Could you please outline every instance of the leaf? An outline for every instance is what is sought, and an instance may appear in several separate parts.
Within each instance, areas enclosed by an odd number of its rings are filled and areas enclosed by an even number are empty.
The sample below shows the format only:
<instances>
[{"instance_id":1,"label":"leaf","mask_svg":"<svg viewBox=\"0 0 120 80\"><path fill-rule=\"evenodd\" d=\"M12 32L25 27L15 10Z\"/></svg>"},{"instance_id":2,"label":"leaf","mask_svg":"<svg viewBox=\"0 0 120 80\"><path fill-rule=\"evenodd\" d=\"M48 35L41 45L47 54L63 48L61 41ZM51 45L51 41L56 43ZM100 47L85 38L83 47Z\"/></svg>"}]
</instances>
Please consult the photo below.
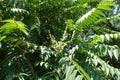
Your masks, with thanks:
<instances>
[{"instance_id":1,"label":"leaf","mask_svg":"<svg viewBox=\"0 0 120 80\"><path fill-rule=\"evenodd\" d=\"M105 67L106 75L109 75L109 69L106 65Z\"/></svg>"},{"instance_id":2,"label":"leaf","mask_svg":"<svg viewBox=\"0 0 120 80\"><path fill-rule=\"evenodd\" d=\"M107 10L111 10L113 9L109 7L114 6L116 5L111 1L107 0L109 1L105 0L103 0L98 6L99 9Z\"/></svg>"},{"instance_id":3,"label":"leaf","mask_svg":"<svg viewBox=\"0 0 120 80\"><path fill-rule=\"evenodd\" d=\"M113 77L114 75L114 70L112 69L110 69L110 72Z\"/></svg>"},{"instance_id":4,"label":"leaf","mask_svg":"<svg viewBox=\"0 0 120 80\"><path fill-rule=\"evenodd\" d=\"M3 22L14 23L15 21L16 20L9 19L7 20L0 21Z\"/></svg>"},{"instance_id":5,"label":"leaf","mask_svg":"<svg viewBox=\"0 0 120 80\"><path fill-rule=\"evenodd\" d=\"M69 67L69 65L67 70L66 68L66 78L64 79L69 79L71 74L72 74L72 72L75 67L73 66Z\"/></svg>"},{"instance_id":6,"label":"leaf","mask_svg":"<svg viewBox=\"0 0 120 80\"><path fill-rule=\"evenodd\" d=\"M110 40L110 37L107 33L105 36L108 41Z\"/></svg>"},{"instance_id":7,"label":"leaf","mask_svg":"<svg viewBox=\"0 0 120 80\"><path fill-rule=\"evenodd\" d=\"M110 34L110 37L113 38L114 37L113 34Z\"/></svg>"},{"instance_id":8,"label":"leaf","mask_svg":"<svg viewBox=\"0 0 120 80\"><path fill-rule=\"evenodd\" d=\"M18 76L19 80L25 80L23 76Z\"/></svg>"},{"instance_id":9,"label":"leaf","mask_svg":"<svg viewBox=\"0 0 120 80\"><path fill-rule=\"evenodd\" d=\"M94 63L96 67L98 64L98 62L95 56L94 59Z\"/></svg>"},{"instance_id":10,"label":"leaf","mask_svg":"<svg viewBox=\"0 0 120 80\"><path fill-rule=\"evenodd\" d=\"M69 19L65 21L66 25L71 31L74 30L74 23L73 25L74 21L71 19Z\"/></svg>"},{"instance_id":11,"label":"leaf","mask_svg":"<svg viewBox=\"0 0 120 80\"><path fill-rule=\"evenodd\" d=\"M8 23L4 24L4 25L0 27L0 32L2 32L2 35L6 35L9 34L17 28L15 27L17 27L15 23Z\"/></svg>"},{"instance_id":12,"label":"leaf","mask_svg":"<svg viewBox=\"0 0 120 80\"><path fill-rule=\"evenodd\" d=\"M21 23L23 22L17 21L16 22L20 31L24 33L26 35L28 35L27 28L26 29L25 24Z\"/></svg>"},{"instance_id":13,"label":"leaf","mask_svg":"<svg viewBox=\"0 0 120 80\"><path fill-rule=\"evenodd\" d=\"M86 78L87 80L91 80L91 78L89 76L80 65L76 62L74 60L70 59L70 60L78 70L80 70Z\"/></svg>"},{"instance_id":14,"label":"leaf","mask_svg":"<svg viewBox=\"0 0 120 80\"><path fill-rule=\"evenodd\" d=\"M115 5L111 2L113 1L108 1L104 0L100 2L97 7L90 10L90 11L85 14L80 18L76 21L76 25L78 25L82 27L89 26L91 25L89 24L93 24L100 19L104 17L105 17L105 15L102 10L99 9L108 10L112 10L111 6L113 6Z\"/></svg>"},{"instance_id":15,"label":"leaf","mask_svg":"<svg viewBox=\"0 0 120 80\"><path fill-rule=\"evenodd\" d=\"M1 41L6 38L6 36L2 36L1 38L0 36L0 41Z\"/></svg>"},{"instance_id":16,"label":"leaf","mask_svg":"<svg viewBox=\"0 0 120 80\"><path fill-rule=\"evenodd\" d=\"M4 20L1 22L9 22L0 27L0 31L3 35L7 35L12 33L10 32L17 32L14 30L18 30L17 29L24 33L26 35L28 35L27 28L26 29L25 24L19 21L14 21L16 20L7 19L9 20Z\"/></svg>"},{"instance_id":17,"label":"leaf","mask_svg":"<svg viewBox=\"0 0 120 80\"><path fill-rule=\"evenodd\" d=\"M116 59L118 60L119 54L117 49L115 49L114 51L113 49L113 54Z\"/></svg>"},{"instance_id":18,"label":"leaf","mask_svg":"<svg viewBox=\"0 0 120 80\"><path fill-rule=\"evenodd\" d=\"M100 35L100 37L102 40L103 43L105 39L105 36L104 35Z\"/></svg>"},{"instance_id":19,"label":"leaf","mask_svg":"<svg viewBox=\"0 0 120 80\"><path fill-rule=\"evenodd\" d=\"M108 49L108 53L110 57L111 59L113 55L112 53L112 50L110 49Z\"/></svg>"},{"instance_id":20,"label":"leaf","mask_svg":"<svg viewBox=\"0 0 120 80\"><path fill-rule=\"evenodd\" d=\"M90 11L83 15L80 19L77 20L76 22L76 24L82 25L81 26L85 26L85 25L88 25L93 22L93 20L91 20L91 21L89 19L93 19L91 18L93 16L94 12L95 12L96 8L91 9ZM94 17L94 21L96 18ZM90 22L89 22L90 21Z\"/></svg>"},{"instance_id":21,"label":"leaf","mask_svg":"<svg viewBox=\"0 0 120 80\"><path fill-rule=\"evenodd\" d=\"M78 75L80 76L77 76L75 80L83 80L83 76L82 75Z\"/></svg>"},{"instance_id":22,"label":"leaf","mask_svg":"<svg viewBox=\"0 0 120 80\"><path fill-rule=\"evenodd\" d=\"M117 39L118 38L118 34L114 34L114 38Z\"/></svg>"},{"instance_id":23,"label":"leaf","mask_svg":"<svg viewBox=\"0 0 120 80\"><path fill-rule=\"evenodd\" d=\"M14 8L9 9L14 13L17 12L18 13L22 13L29 14L29 11L25 10L26 9Z\"/></svg>"},{"instance_id":24,"label":"leaf","mask_svg":"<svg viewBox=\"0 0 120 80\"><path fill-rule=\"evenodd\" d=\"M103 42L104 40L100 37L102 36L97 36L97 41L94 39L94 41L98 42Z\"/></svg>"},{"instance_id":25,"label":"leaf","mask_svg":"<svg viewBox=\"0 0 120 80\"><path fill-rule=\"evenodd\" d=\"M72 74L70 75L72 76L69 76L71 80L75 80L76 74L77 74L77 70L74 70Z\"/></svg>"}]
</instances>

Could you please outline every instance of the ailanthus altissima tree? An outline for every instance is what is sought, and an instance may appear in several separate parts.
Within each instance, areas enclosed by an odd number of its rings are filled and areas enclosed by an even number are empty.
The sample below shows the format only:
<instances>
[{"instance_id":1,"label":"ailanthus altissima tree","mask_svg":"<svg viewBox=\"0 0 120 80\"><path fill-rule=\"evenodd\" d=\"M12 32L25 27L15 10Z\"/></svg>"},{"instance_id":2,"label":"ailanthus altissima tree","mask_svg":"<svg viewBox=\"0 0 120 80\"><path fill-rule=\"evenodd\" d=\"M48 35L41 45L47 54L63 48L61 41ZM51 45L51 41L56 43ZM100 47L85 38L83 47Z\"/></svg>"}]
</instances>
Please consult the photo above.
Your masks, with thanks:
<instances>
[{"instance_id":1,"label":"ailanthus altissima tree","mask_svg":"<svg viewBox=\"0 0 120 80\"><path fill-rule=\"evenodd\" d=\"M119 18L119 14L111 16L108 15L113 12L111 11L116 5L114 0L33 0L1 0L0 3L0 43L0 80L119 80L120 78L120 56L119 58L120 52L120 34L119 30L115 31L115 30L111 28L109 21L114 19Z\"/></svg>"}]
</instances>

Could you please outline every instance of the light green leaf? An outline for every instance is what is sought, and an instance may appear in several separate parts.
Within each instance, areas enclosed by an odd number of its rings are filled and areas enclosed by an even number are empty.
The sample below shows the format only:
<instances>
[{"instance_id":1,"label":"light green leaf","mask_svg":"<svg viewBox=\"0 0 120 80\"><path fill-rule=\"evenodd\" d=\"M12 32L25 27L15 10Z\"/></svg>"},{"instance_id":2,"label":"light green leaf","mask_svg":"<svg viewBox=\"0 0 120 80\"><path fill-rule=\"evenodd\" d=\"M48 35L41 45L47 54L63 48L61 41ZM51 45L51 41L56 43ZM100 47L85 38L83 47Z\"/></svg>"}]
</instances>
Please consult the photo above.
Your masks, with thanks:
<instances>
[{"instance_id":1,"label":"light green leaf","mask_svg":"<svg viewBox=\"0 0 120 80\"><path fill-rule=\"evenodd\" d=\"M105 39L105 36L104 35L100 35L100 37L102 40L103 43Z\"/></svg>"},{"instance_id":2,"label":"light green leaf","mask_svg":"<svg viewBox=\"0 0 120 80\"><path fill-rule=\"evenodd\" d=\"M116 59L118 60L119 54L117 49L115 49L114 51L113 49L113 54Z\"/></svg>"},{"instance_id":3,"label":"light green leaf","mask_svg":"<svg viewBox=\"0 0 120 80\"><path fill-rule=\"evenodd\" d=\"M71 80L75 80L76 74L77 74L77 70L74 70L70 77Z\"/></svg>"},{"instance_id":4,"label":"light green leaf","mask_svg":"<svg viewBox=\"0 0 120 80\"><path fill-rule=\"evenodd\" d=\"M113 34L110 34L110 37L113 38L114 37Z\"/></svg>"},{"instance_id":5,"label":"light green leaf","mask_svg":"<svg viewBox=\"0 0 120 80\"><path fill-rule=\"evenodd\" d=\"M110 74L109 73L109 69L106 65L105 67L106 75Z\"/></svg>"},{"instance_id":6,"label":"light green leaf","mask_svg":"<svg viewBox=\"0 0 120 80\"><path fill-rule=\"evenodd\" d=\"M1 41L6 38L6 36L2 36L1 38L0 36L0 41Z\"/></svg>"},{"instance_id":7,"label":"light green leaf","mask_svg":"<svg viewBox=\"0 0 120 80\"><path fill-rule=\"evenodd\" d=\"M109 50L108 48L108 53L110 57L111 59L113 55L112 53L112 50Z\"/></svg>"},{"instance_id":8,"label":"light green leaf","mask_svg":"<svg viewBox=\"0 0 120 80\"><path fill-rule=\"evenodd\" d=\"M0 31L2 34L3 35L11 34L11 32L16 32L17 29L24 33L26 35L28 35L27 28L26 29L25 24L19 21L14 21L16 20L7 19L9 20L5 20L1 22L7 22L7 23L0 27Z\"/></svg>"},{"instance_id":9,"label":"light green leaf","mask_svg":"<svg viewBox=\"0 0 120 80\"><path fill-rule=\"evenodd\" d=\"M28 35L27 28L26 29L25 24L21 23L23 22L17 21L16 22L20 31L27 35Z\"/></svg>"},{"instance_id":10,"label":"light green leaf","mask_svg":"<svg viewBox=\"0 0 120 80\"><path fill-rule=\"evenodd\" d=\"M0 27L0 33L1 31L3 35L5 35L9 34L16 29L16 24L14 23L8 23L4 24L4 25Z\"/></svg>"},{"instance_id":11,"label":"light green leaf","mask_svg":"<svg viewBox=\"0 0 120 80\"><path fill-rule=\"evenodd\" d=\"M109 10L113 10L109 7L104 5L102 5L98 7L100 9L107 10L111 11Z\"/></svg>"},{"instance_id":12,"label":"light green leaf","mask_svg":"<svg viewBox=\"0 0 120 80\"><path fill-rule=\"evenodd\" d=\"M10 19L1 21L2 22L14 23L15 23L15 20Z\"/></svg>"},{"instance_id":13,"label":"light green leaf","mask_svg":"<svg viewBox=\"0 0 120 80\"><path fill-rule=\"evenodd\" d=\"M96 9L97 8L94 8L91 10L80 18L81 19L77 20L77 23L81 22L94 12Z\"/></svg>"},{"instance_id":14,"label":"light green leaf","mask_svg":"<svg viewBox=\"0 0 120 80\"><path fill-rule=\"evenodd\" d=\"M107 10L111 10L113 9L109 7L114 6L116 5L111 1L109 1L105 0L107 1L103 0L98 6L99 9Z\"/></svg>"},{"instance_id":15,"label":"light green leaf","mask_svg":"<svg viewBox=\"0 0 120 80\"><path fill-rule=\"evenodd\" d=\"M114 74L114 70L112 69L110 69L110 72L113 77Z\"/></svg>"},{"instance_id":16,"label":"light green leaf","mask_svg":"<svg viewBox=\"0 0 120 80\"><path fill-rule=\"evenodd\" d=\"M106 34L105 36L108 41L110 40L110 35Z\"/></svg>"},{"instance_id":17,"label":"light green leaf","mask_svg":"<svg viewBox=\"0 0 120 80\"><path fill-rule=\"evenodd\" d=\"M75 67L73 66L69 67L69 65L67 70L66 68L66 78L64 79L69 79L71 74L72 74L72 72Z\"/></svg>"},{"instance_id":18,"label":"light green leaf","mask_svg":"<svg viewBox=\"0 0 120 80\"><path fill-rule=\"evenodd\" d=\"M18 76L19 80L26 80L22 77L24 76Z\"/></svg>"},{"instance_id":19,"label":"light green leaf","mask_svg":"<svg viewBox=\"0 0 120 80\"><path fill-rule=\"evenodd\" d=\"M77 76L75 80L83 80L83 76L82 75L78 75L80 76Z\"/></svg>"},{"instance_id":20,"label":"light green leaf","mask_svg":"<svg viewBox=\"0 0 120 80\"><path fill-rule=\"evenodd\" d=\"M118 34L114 34L114 38L117 39L118 38Z\"/></svg>"},{"instance_id":21,"label":"light green leaf","mask_svg":"<svg viewBox=\"0 0 120 80\"><path fill-rule=\"evenodd\" d=\"M74 64L77 69L81 71L86 78L87 80L91 80L91 78L89 76L84 70L78 63L71 59L69 60Z\"/></svg>"}]
</instances>

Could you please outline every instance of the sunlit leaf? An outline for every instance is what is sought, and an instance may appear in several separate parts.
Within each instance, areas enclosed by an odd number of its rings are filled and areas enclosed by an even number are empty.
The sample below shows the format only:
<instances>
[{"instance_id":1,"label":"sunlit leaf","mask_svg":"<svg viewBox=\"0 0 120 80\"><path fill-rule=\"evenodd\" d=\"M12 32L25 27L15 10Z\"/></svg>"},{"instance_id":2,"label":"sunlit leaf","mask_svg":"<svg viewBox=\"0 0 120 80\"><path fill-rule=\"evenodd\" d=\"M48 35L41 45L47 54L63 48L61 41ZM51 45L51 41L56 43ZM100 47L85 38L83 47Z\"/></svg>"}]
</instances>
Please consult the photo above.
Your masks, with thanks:
<instances>
[{"instance_id":1,"label":"sunlit leaf","mask_svg":"<svg viewBox=\"0 0 120 80\"><path fill-rule=\"evenodd\" d=\"M4 40L6 37L7 36L2 36L1 38L0 36L0 41Z\"/></svg>"},{"instance_id":2,"label":"sunlit leaf","mask_svg":"<svg viewBox=\"0 0 120 80\"><path fill-rule=\"evenodd\" d=\"M114 51L113 49L113 54L116 59L118 60L119 56L119 54L117 49L115 49Z\"/></svg>"},{"instance_id":3,"label":"sunlit leaf","mask_svg":"<svg viewBox=\"0 0 120 80\"><path fill-rule=\"evenodd\" d=\"M21 23L23 22L17 21L16 22L20 31L27 35L28 35L27 28L26 29L25 24Z\"/></svg>"}]
</instances>

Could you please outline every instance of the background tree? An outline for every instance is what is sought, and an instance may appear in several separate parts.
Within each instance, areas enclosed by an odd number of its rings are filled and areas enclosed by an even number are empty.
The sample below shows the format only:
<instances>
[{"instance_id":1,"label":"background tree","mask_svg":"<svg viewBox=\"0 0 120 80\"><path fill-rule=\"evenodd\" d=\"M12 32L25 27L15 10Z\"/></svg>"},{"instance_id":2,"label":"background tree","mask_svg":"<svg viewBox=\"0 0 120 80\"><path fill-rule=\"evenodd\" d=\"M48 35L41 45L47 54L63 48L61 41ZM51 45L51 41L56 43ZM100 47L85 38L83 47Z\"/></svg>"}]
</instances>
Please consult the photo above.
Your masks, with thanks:
<instances>
[{"instance_id":1,"label":"background tree","mask_svg":"<svg viewBox=\"0 0 120 80\"><path fill-rule=\"evenodd\" d=\"M3 80L61 80L92 80L90 79L97 80L120 80L120 72L119 68L120 60L119 54L120 47L119 43L120 33L111 29L108 24L108 21L119 17L119 14L107 17L110 12L115 5L113 0L56 0L58 1L52 0L0 0L0 16L1 14L0 21L1 21L0 28L0 79Z\"/></svg>"}]
</instances>

